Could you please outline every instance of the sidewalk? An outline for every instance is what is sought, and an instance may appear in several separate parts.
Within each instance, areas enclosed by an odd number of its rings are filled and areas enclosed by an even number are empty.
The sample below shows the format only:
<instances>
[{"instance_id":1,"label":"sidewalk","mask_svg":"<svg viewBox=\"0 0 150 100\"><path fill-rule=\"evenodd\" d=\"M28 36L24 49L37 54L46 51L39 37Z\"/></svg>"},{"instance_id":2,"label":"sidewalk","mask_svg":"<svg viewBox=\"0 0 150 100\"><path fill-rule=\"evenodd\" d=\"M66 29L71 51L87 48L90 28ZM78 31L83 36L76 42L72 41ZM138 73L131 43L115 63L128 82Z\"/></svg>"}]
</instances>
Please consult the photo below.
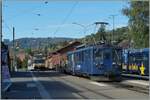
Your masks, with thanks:
<instances>
[{"instance_id":1,"label":"sidewalk","mask_svg":"<svg viewBox=\"0 0 150 100\"><path fill-rule=\"evenodd\" d=\"M143 80L125 80L121 82L121 84L128 85L141 88L148 89L149 89L149 81Z\"/></svg>"}]
</instances>

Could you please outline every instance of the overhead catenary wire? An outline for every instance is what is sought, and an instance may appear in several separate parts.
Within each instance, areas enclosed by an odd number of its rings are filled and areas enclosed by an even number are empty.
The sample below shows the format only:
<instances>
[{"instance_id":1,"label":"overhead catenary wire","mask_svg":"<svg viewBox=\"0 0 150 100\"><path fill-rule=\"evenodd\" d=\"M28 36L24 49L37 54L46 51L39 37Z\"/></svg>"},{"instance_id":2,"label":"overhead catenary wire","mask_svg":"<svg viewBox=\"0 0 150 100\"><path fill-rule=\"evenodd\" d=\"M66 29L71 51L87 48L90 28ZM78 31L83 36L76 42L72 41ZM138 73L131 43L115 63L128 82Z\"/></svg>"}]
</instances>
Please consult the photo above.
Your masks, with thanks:
<instances>
[{"instance_id":1,"label":"overhead catenary wire","mask_svg":"<svg viewBox=\"0 0 150 100\"><path fill-rule=\"evenodd\" d=\"M12 33L12 29L10 28L6 22L5 20L5 22L3 21L4 24L8 30Z\"/></svg>"},{"instance_id":2,"label":"overhead catenary wire","mask_svg":"<svg viewBox=\"0 0 150 100\"><path fill-rule=\"evenodd\" d=\"M32 8L26 9L24 10L19 13L23 13L24 14L20 14L18 15L19 14L15 15L9 19L9 21L21 16L26 14L29 13L33 13L39 11L39 8L42 8L44 6L39 6L41 7L37 6L39 7L33 8L33 10L30 9ZM3 19L2 24L3 22L6 27L10 32L11 34L12 32L12 27L10 28L8 24L7 25L6 20L5 22ZM3 6L4 7L5 7L4 3ZM7 7L9 7L8 4ZM46 4L47 4L47 3L46 2ZM43 10L44 10L44 9L43 8ZM40 11L41 11L41 10L40 9ZM37 15L37 14L36 13L36 15ZM41 14L40 15L41 17ZM8 20L7 19L7 21L8 21Z\"/></svg>"},{"instance_id":3,"label":"overhead catenary wire","mask_svg":"<svg viewBox=\"0 0 150 100\"><path fill-rule=\"evenodd\" d=\"M43 5L41 5L39 6L35 8L34 7L32 11L31 8L20 11L21 12L18 12L23 14L18 14L11 17L9 20L13 20L18 17L25 15L28 13L32 13L31 14L35 12L35 15L38 15L39 13L36 14L37 10L38 12L40 8L44 8L43 7ZM45 0L45 2L46 2L46 1ZM8 7L8 6L7 5L7 7ZM43 9L43 10L44 10L45 9ZM40 11L41 11L41 10L40 9ZM40 13L40 15L41 15L41 14Z\"/></svg>"},{"instance_id":4,"label":"overhead catenary wire","mask_svg":"<svg viewBox=\"0 0 150 100\"><path fill-rule=\"evenodd\" d=\"M95 45L96 45L96 41L94 36L92 35L91 35ZM95 34L96 30L96 25L95 25L93 34Z\"/></svg>"},{"instance_id":5,"label":"overhead catenary wire","mask_svg":"<svg viewBox=\"0 0 150 100\"><path fill-rule=\"evenodd\" d=\"M55 36L56 34L65 23L68 19L74 10L78 3L78 1L74 3L69 12L65 17L60 25L61 26L58 26L56 30L55 30L53 34L55 38Z\"/></svg>"}]
</instances>

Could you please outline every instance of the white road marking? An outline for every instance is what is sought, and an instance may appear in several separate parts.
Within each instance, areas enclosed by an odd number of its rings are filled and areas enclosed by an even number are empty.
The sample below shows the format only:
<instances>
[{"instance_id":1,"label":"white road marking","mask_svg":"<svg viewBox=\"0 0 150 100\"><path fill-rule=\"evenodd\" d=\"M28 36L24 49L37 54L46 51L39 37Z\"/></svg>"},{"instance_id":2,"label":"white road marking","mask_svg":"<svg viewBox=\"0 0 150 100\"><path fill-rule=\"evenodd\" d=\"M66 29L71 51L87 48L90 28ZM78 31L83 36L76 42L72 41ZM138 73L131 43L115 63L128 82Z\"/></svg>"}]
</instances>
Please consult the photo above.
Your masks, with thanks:
<instances>
[{"instance_id":1,"label":"white road marking","mask_svg":"<svg viewBox=\"0 0 150 100\"><path fill-rule=\"evenodd\" d=\"M129 80L126 82L132 83L136 83L137 84L149 86L149 82L141 81L133 80Z\"/></svg>"},{"instance_id":2,"label":"white road marking","mask_svg":"<svg viewBox=\"0 0 150 100\"><path fill-rule=\"evenodd\" d=\"M42 84L38 81L36 77L35 78L32 72L31 73L32 77L34 81L35 82L37 87L40 94L43 99L50 99L51 97L46 90Z\"/></svg>"},{"instance_id":3,"label":"white road marking","mask_svg":"<svg viewBox=\"0 0 150 100\"><path fill-rule=\"evenodd\" d=\"M79 99L80 98L82 98L79 94L75 93L72 93L73 95Z\"/></svg>"},{"instance_id":4,"label":"white road marking","mask_svg":"<svg viewBox=\"0 0 150 100\"><path fill-rule=\"evenodd\" d=\"M28 83L27 86L27 88L34 87L36 87L36 84L34 83Z\"/></svg>"},{"instance_id":5,"label":"white road marking","mask_svg":"<svg viewBox=\"0 0 150 100\"><path fill-rule=\"evenodd\" d=\"M107 84L95 82L90 82L90 84L98 85L99 86L109 86Z\"/></svg>"}]
</instances>

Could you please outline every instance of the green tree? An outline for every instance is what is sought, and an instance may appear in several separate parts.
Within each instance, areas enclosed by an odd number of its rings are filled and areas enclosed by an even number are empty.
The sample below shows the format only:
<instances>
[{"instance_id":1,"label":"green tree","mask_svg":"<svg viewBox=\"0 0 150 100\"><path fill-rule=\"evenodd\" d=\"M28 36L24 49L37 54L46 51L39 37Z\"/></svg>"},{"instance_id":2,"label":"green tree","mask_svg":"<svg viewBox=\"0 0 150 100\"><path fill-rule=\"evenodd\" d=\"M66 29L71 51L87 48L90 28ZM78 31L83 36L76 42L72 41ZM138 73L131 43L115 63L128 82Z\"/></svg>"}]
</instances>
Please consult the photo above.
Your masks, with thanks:
<instances>
[{"instance_id":1,"label":"green tree","mask_svg":"<svg viewBox=\"0 0 150 100\"><path fill-rule=\"evenodd\" d=\"M27 48L26 50L25 48L25 52L30 55L33 56L33 53L31 48Z\"/></svg>"},{"instance_id":2,"label":"green tree","mask_svg":"<svg viewBox=\"0 0 150 100\"><path fill-rule=\"evenodd\" d=\"M141 48L145 47L149 47L149 1L133 1L129 2L130 6L128 8L124 8L122 11L124 15L128 16L129 20L129 28L130 38L131 36L130 40L133 40L134 47L140 48L143 47Z\"/></svg>"},{"instance_id":3,"label":"green tree","mask_svg":"<svg viewBox=\"0 0 150 100\"><path fill-rule=\"evenodd\" d=\"M26 56L25 58L22 62L22 68L25 69L26 69L28 65L26 64L28 64L28 60Z\"/></svg>"},{"instance_id":4,"label":"green tree","mask_svg":"<svg viewBox=\"0 0 150 100\"><path fill-rule=\"evenodd\" d=\"M118 28L114 30L113 39L114 40L118 43L119 43L124 40L128 40L128 28L126 27L120 27L122 28ZM110 35L109 38L109 40L112 40L110 38L112 38L112 34L113 32L112 29L109 33L108 31L109 34L107 35Z\"/></svg>"},{"instance_id":5,"label":"green tree","mask_svg":"<svg viewBox=\"0 0 150 100\"><path fill-rule=\"evenodd\" d=\"M17 63L17 67L20 68L22 67L22 61L17 57L16 59Z\"/></svg>"},{"instance_id":6,"label":"green tree","mask_svg":"<svg viewBox=\"0 0 150 100\"><path fill-rule=\"evenodd\" d=\"M60 42L60 45L63 47L67 46L69 43L66 41L62 41L64 42Z\"/></svg>"}]
</instances>

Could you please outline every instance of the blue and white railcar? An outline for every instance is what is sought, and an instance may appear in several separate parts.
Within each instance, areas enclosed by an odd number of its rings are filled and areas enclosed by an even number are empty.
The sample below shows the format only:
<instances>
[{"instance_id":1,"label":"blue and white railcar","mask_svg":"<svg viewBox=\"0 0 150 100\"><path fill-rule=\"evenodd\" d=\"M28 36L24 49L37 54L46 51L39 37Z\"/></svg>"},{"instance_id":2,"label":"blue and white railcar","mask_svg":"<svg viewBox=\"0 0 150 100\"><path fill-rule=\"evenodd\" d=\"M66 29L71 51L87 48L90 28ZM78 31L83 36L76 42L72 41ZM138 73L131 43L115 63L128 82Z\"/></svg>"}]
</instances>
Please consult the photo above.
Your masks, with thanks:
<instances>
[{"instance_id":1,"label":"blue and white railcar","mask_svg":"<svg viewBox=\"0 0 150 100\"><path fill-rule=\"evenodd\" d=\"M127 74L130 74L149 76L149 48L145 48L143 49L130 49L124 50L123 55L123 72Z\"/></svg>"},{"instance_id":2,"label":"blue and white railcar","mask_svg":"<svg viewBox=\"0 0 150 100\"><path fill-rule=\"evenodd\" d=\"M120 48L115 47L108 45L102 44L104 45L99 45L91 46L79 49L75 51L71 52L68 53L68 69L67 67L68 72L70 72L74 74L80 74L90 76L101 76L109 78L120 78L121 72L121 52L122 52Z\"/></svg>"}]
</instances>

